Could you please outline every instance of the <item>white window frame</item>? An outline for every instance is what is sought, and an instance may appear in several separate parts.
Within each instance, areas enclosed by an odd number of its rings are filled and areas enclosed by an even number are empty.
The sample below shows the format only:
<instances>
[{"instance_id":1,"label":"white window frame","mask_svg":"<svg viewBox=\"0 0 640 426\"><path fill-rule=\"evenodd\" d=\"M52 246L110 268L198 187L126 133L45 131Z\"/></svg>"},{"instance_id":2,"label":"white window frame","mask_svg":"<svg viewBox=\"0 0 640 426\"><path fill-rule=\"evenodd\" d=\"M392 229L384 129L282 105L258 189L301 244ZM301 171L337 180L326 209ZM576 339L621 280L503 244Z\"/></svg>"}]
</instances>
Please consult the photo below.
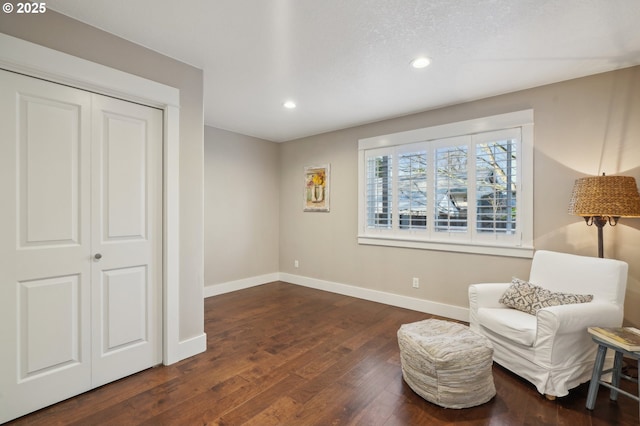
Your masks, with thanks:
<instances>
[{"instance_id":1,"label":"white window frame","mask_svg":"<svg viewBox=\"0 0 640 426\"><path fill-rule=\"evenodd\" d=\"M531 258L533 254L533 159L534 152L533 122L533 109L520 111L380 136L360 139L358 146L358 243L362 244L484 254L515 257ZM518 190L518 219L516 233L512 238L503 238L500 234L480 235L472 228L464 235L449 233L434 232L432 215L428 214L428 229L424 231L418 230L408 232L398 229L397 202L393 206L394 223L391 229L369 229L367 225L366 196L366 154L378 149L391 150L395 152L404 151L406 147L420 143L428 144L430 150L437 145L448 143L442 139L459 138L482 138L486 132L508 131L519 128L520 136L518 163L518 172L520 179ZM428 212L432 209L435 201L433 191L429 191ZM468 176L470 197L475 190L475 180ZM433 170L433 157L428 155L429 169ZM433 183L430 179L427 184L432 187ZM392 185L396 185L395 178ZM397 196L395 190L393 197Z\"/></svg>"}]
</instances>

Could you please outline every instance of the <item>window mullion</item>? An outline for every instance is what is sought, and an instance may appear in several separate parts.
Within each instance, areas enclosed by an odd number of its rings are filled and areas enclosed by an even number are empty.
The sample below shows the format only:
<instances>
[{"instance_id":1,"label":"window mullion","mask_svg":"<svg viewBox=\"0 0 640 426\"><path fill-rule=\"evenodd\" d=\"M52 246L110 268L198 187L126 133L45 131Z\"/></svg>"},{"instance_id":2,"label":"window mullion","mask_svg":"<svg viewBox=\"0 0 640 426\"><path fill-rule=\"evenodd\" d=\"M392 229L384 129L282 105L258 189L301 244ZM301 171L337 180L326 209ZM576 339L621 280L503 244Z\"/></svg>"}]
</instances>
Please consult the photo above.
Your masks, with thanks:
<instances>
[{"instance_id":1,"label":"window mullion","mask_svg":"<svg viewBox=\"0 0 640 426\"><path fill-rule=\"evenodd\" d=\"M392 226L392 231L394 235L398 235L399 227L399 210L398 206L399 196L399 187L398 183L399 169L399 154L398 149L394 149L392 157L391 178L392 198L391 196L392 210L391 218Z\"/></svg>"},{"instance_id":2,"label":"window mullion","mask_svg":"<svg viewBox=\"0 0 640 426\"><path fill-rule=\"evenodd\" d=\"M437 172L435 164L435 144L429 144L427 150L427 197L426 216L427 234L429 239L433 239L435 235L436 211L436 196L435 192L436 184L436 174Z\"/></svg>"},{"instance_id":3,"label":"window mullion","mask_svg":"<svg viewBox=\"0 0 640 426\"><path fill-rule=\"evenodd\" d=\"M468 165L467 194L467 214L469 237L472 242L476 240L477 230L477 209L476 186L476 145L473 141L473 138L470 137L468 148L468 160L467 167Z\"/></svg>"}]
</instances>

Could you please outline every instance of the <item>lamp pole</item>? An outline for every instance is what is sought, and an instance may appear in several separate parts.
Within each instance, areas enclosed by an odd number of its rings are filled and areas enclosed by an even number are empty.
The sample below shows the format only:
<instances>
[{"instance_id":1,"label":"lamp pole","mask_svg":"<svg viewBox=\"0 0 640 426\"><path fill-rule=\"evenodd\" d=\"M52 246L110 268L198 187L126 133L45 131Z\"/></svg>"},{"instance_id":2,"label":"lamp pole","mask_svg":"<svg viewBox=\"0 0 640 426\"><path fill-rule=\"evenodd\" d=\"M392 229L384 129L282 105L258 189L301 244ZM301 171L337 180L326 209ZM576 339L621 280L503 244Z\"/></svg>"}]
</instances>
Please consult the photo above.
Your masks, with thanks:
<instances>
[{"instance_id":1,"label":"lamp pole","mask_svg":"<svg viewBox=\"0 0 640 426\"><path fill-rule=\"evenodd\" d=\"M612 216L590 216L584 217L586 224L589 226L595 225L597 227L598 237L598 257L603 259L603 227L608 223L612 226L616 225L620 217Z\"/></svg>"}]
</instances>

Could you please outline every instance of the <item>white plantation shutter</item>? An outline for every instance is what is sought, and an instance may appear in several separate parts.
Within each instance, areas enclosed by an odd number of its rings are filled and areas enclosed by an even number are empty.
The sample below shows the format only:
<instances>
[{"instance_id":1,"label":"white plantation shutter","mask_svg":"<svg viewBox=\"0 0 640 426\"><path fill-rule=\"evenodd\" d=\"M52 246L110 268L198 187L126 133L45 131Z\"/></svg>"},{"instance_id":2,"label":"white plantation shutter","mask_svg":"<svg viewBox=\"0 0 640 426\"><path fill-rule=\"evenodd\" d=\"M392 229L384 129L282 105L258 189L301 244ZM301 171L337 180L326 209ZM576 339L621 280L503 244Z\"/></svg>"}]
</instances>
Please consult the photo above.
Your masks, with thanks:
<instances>
[{"instance_id":1,"label":"white plantation shutter","mask_svg":"<svg viewBox=\"0 0 640 426\"><path fill-rule=\"evenodd\" d=\"M476 154L475 168L476 172L476 199L477 213L476 226L479 233L488 233L514 235L518 227L519 218L518 211L518 204L520 175L519 170L519 147L520 133L517 129L506 132L496 132L492 134L481 135L483 140L476 140L475 146Z\"/></svg>"},{"instance_id":2,"label":"white plantation shutter","mask_svg":"<svg viewBox=\"0 0 640 426\"><path fill-rule=\"evenodd\" d=\"M368 153L366 160L366 197L367 227L370 229L391 229L392 223L392 210L393 206L392 199L392 177L393 171L392 164L393 158L388 149L374 150Z\"/></svg>"},{"instance_id":3,"label":"white plantation shutter","mask_svg":"<svg viewBox=\"0 0 640 426\"><path fill-rule=\"evenodd\" d=\"M532 253L532 178L531 174L533 149L532 140L532 123L526 123L528 117L533 115L525 112L485 119L489 123L497 117L494 124L477 126L481 119L362 140L359 145L361 177L359 183L361 190L359 243L375 244L457 251L487 252L486 247L501 248L488 252L527 257ZM455 132L475 127L498 127L511 119L522 120L524 124L465 134ZM523 179L529 179L528 192L523 192ZM524 249L514 252L508 248ZM422 142L415 141L425 135ZM429 138L431 134L442 136ZM528 171L523 173L526 164Z\"/></svg>"}]
</instances>

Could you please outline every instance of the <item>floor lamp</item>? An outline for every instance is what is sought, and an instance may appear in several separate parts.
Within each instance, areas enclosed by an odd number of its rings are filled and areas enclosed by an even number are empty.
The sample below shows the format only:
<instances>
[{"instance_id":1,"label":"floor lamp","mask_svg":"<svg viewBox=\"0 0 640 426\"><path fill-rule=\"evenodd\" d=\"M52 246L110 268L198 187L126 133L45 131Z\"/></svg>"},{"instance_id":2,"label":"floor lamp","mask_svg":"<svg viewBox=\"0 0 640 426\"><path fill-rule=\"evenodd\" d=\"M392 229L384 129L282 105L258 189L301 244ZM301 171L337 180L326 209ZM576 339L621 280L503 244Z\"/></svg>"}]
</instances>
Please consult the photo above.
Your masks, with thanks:
<instances>
[{"instance_id":1,"label":"floor lamp","mask_svg":"<svg viewBox=\"0 0 640 426\"><path fill-rule=\"evenodd\" d=\"M569 213L584 217L588 226L596 225L598 232L598 257L603 258L603 228L608 222L611 226L615 226L621 217L640 217L640 195L637 188L635 178L624 176L605 176L604 172L602 176L578 178L575 182L571 199L569 205Z\"/></svg>"}]
</instances>

